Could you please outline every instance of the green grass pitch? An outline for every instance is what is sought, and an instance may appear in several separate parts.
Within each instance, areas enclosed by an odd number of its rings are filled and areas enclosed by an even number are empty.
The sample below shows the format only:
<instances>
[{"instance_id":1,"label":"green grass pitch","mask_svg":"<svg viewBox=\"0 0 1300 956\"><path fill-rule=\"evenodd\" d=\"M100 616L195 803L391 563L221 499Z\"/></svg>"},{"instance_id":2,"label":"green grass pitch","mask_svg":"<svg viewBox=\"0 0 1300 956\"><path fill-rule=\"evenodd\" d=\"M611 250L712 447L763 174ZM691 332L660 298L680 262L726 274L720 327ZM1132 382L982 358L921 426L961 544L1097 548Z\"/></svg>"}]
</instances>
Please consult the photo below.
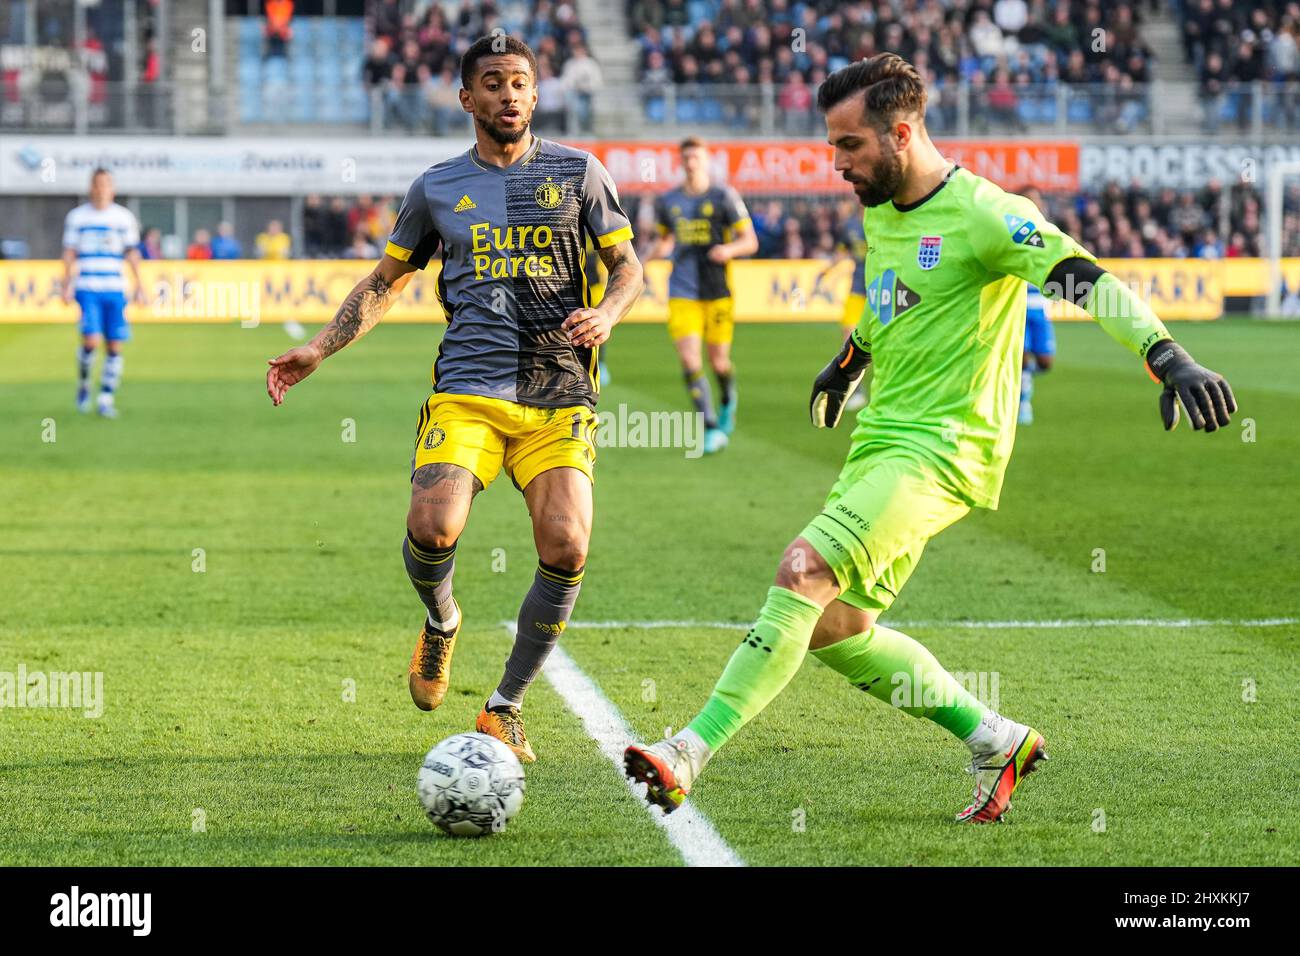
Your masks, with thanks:
<instances>
[{"instance_id":1,"label":"green grass pitch","mask_svg":"<svg viewBox=\"0 0 1300 956\"><path fill-rule=\"evenodd\" d=\"M528 769L526 805L505 834L477 841L444 838L422 817L413 789L420 757L436 740L470 727L508 652L507 631L536 563L522 500L504 477L480 497L458 553L457 592L466 614L448 701L431 716L410 705L403 675L421 614L400 563L410 447L440 327L381 326L271 408L263 387L265 360L290 344L280 327L135 326L115 422L74 413L74 329L0 325L0 670L103 672L106 710L97 720L67 709L0 709L3 864L680 864L680 856L544 679L533 688L525 714L541 760ZM1256 620L1300 615L1297 472L1300 455L1300 325L1224 322L1175 328L1193 355L1231 378L1242 410L1224 434L1162 433L1155 389L1136 360L1091 325L1060 325L1058 369L1038 380L1035 426L1021 430L1000 512L973 514L938 537L887 620L925 642L951 670L997 672L1001 710L1043 731L1053 759L1025 785L1005 826L964 830L950 821L970 792L961 744L862 695L810 658L784 695L713 762L692 801L748 864L1296 864L1299 852L1300 627L1244 625L957 628L950 621ZM849 428L817 433L806 423L809 382L838 345L829 325L741 326L735 348L741 393L739 432L725 454L693 461L674 449L602 449L598 466L596 523L578 621L749 621L758 610L782 549L817 509L844 455ZM639 733L652 738L692 717L739 638L736 630L571 628L562 645ZM686 405L679 373L662 326L617 329L602 409L673 410Z\"/></svg>"}]
</instances>

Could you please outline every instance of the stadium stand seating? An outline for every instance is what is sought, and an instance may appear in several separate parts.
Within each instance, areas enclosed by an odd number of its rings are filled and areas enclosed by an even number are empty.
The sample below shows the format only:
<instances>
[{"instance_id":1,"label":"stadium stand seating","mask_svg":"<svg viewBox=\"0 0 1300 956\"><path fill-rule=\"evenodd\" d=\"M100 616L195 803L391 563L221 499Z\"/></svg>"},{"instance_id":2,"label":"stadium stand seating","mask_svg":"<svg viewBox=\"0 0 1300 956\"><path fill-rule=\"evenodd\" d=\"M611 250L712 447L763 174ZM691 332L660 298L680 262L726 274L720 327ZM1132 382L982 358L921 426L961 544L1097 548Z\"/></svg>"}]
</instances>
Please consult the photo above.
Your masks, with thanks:
<instances>
[{"instance_id":1,"label":"stadium stand seating","mask_svg":"<svg viewBox=\"0 0 1300 956\"><path fill-rule=\"evenodd\" d=\"M238 51L236 77L239 90L238 114L242 123L286 122L307 124L364 123L369 119L369 102L360 78L366 40L365 21L361 18L298 17L293 20L293 39L286 45L286 56L265 56L264 21L255 16L236 18Z\"/></svg>"}]
</instances>

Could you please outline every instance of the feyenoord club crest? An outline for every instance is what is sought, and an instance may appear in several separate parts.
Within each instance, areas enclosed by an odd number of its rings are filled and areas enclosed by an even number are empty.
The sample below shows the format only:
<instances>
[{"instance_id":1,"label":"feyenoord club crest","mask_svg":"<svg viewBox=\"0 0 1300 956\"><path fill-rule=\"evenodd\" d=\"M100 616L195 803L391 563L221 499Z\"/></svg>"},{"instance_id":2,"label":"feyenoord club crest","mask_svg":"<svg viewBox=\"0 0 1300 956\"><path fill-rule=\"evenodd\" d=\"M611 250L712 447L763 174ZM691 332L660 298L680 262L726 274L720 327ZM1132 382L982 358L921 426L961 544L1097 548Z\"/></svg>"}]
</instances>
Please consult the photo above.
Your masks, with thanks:
<instances>
[{"instance_id":1,"label":"feyenoord club crest","mask_svg":"<svg viewBox=\"0 0 1300 956\"><path fill-rule=\"evenodd\" d=\"M549 210L557 208L563 200L563 189L562 184L556 184L549 176L546 181L538 186L535 192L535 199L540 208Z\"/></svg>"},{"instance_id":2,"label":"feyenoord club crest","mask_svg":"<svg viewBox=\"0 0 1300 956\"><path fill-rule=\"evenodd\" d=\"M942 242L942 236L925 236L920 238L917 256L918 265L923 270L930 270L939 265Z\"/></svg>"}]
</instances>

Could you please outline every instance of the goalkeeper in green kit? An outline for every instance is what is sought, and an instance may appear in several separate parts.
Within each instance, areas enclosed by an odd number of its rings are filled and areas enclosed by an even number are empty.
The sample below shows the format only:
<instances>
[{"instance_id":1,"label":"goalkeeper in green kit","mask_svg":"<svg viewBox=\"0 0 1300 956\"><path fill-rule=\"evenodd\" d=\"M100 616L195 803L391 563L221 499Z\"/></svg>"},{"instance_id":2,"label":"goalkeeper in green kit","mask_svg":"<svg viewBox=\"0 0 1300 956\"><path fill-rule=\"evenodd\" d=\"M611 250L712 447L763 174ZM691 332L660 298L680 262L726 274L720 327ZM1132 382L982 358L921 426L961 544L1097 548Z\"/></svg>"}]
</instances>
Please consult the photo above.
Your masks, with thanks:
<instances>
[{"instance_id":1,"label":"goalkeeper in green kit","mask_svg":"<svg viewBox=\"0 0 1300 956\"><path fill-rule=\"evenodd\" d=\"M836 165L865 208L867 308L840 353L816 378L810 407L814 426L835 427L847 400L874 362L870 402L859 416L848 457L823 509L787 548L758 619L738 646L704 708L686 728L669 739L626 749L625 766L631 779L647 784L647 798L668 812L679 806L718 749L774 699L797 672L807 651L866 693L945 728L970 748L974 798L955 818L962 823L1001 819L1020 780L1047 756L1041 733L990 710L948 674L929 651L907 635L877 623L914 570L929 539L976 507L996 509L1017 423L1027 282L1081 307L1112 337L1136 354L1163 388L1158 405L1167 431L1177 424L1181 405L1195 429L1211 432L1226 425L1237 406L1226 380L1192 361L1142 299L1097 265L1093 256L1051 224L1034 204L944 160L924 129L926 93L915 68L895 54L880 54L834 72L818 90Z\"/></svg>"}]
</instances>

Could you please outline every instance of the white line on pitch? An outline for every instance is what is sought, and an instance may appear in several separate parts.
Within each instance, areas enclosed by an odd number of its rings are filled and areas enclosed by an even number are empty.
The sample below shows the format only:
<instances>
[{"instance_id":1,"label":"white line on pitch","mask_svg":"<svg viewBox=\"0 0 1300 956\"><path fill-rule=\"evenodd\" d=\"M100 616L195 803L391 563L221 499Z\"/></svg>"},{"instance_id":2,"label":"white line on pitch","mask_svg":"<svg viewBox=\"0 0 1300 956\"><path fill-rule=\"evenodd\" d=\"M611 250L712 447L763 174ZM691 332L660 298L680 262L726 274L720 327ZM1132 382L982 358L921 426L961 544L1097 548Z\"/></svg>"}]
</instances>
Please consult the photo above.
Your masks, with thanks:
<instances>
[{"instance_id":1,"label":"white line on pitch","mask_svg":"<svg viewBox=\"0 0 1300 956\"><path fill-rule=\"evenodd\" d=\"M1164 619L1152 618L1106 619L1007 620L889 620L889 625L901 628L988 629L986 630L1029 629L1114 628L1123 627L1138 628L1246 627L1258 628L1295 625L1300 624L1300 616L1256 619ZM572 621L566 626L570 629L705 629L748 630L753 623L686 620L651 620L647 621Z\"/></svg>"},{"instance_id":2,"label":"white line on pitch","mask_svg":"<svg viewBox=\"0 0 1300 956\"><path fill-rule=\"evenodd\" d=\"M587 734L596 741L602 754L613 764L620 777L625 780L635 800L643 804L688 866L745 866L744 862L716 831L707 817L687 802L670 815L665 815L656 807L646 804L632 782L623 776L623 752L625 747L636 739L618 709L562 648L555 646L542 670L544 675L572 712L579 717ZM509 624L510 634L514 635L514 624Z\"/></svg>"}]
</instances>

